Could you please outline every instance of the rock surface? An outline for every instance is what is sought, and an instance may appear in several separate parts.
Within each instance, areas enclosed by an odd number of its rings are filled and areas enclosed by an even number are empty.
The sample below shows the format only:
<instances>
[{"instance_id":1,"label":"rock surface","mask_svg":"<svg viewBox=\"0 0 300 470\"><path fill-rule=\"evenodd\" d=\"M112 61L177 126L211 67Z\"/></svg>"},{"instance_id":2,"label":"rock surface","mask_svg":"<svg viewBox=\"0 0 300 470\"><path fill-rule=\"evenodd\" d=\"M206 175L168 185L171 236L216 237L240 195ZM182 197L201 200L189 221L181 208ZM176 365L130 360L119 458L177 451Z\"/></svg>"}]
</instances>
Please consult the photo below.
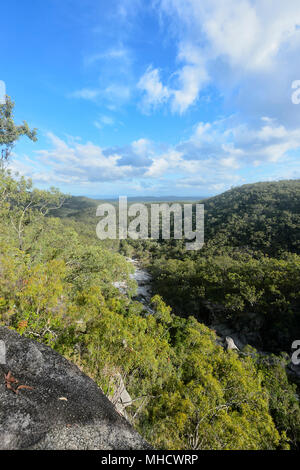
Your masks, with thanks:
<instances>
[{"instance_id":1,"label":"rock surface","mask_svg":"<svg viewBox=\"0 0 300 470\"><path fill-rule=\"evenodd\" d=\"M127 258L127 261L133 264L135 271L131 276L137 283L137 289L136 300L140 302L144 305L145 309L149 314L153 314L153 311L150 305L152 294L152 285L151 287L152 278L149 272L143 268L137 260L131 258Z\"/></svg>"},{"instance_id":2,"label":"rock surface","mask_svg":"<svg viewBox=\"0 0 300 470\"><path fill-rule=\"evenodd\" d=\"M132 399L128 392L126 388L122 377L120 373L115 374L115 384L116 386L114 394L111 400L114 405L119 413L126 418L126 407L131 405L132 403Z\"/></svg>"},{"instance_id":3,"label":"rock surface","mask_svg":"<svg viewBox=\"0 0 300 470\"><path fill-rule=\"evenodd\" d=\"M234 341L231 337L227 336L226 336L225 340L227 345L227 350L232 350L239 351L239 350Z\"/></svg>"},{"instance_id":4,"label":"rock surface","mask_svg":"<svg viewBox=\"0 0 300 470\"><path fill-rule=\"evenodd\" d=\"M84 374L74 365L47 346L22 337L13 331L0 326L0 339L5 343L6 353L5 364L0 364L0 449L51 449L93 449L97 450L130 449L150 449L150 447L123 417L119 415L114 406L92 380ZM19 385L26 385L34 389L24 388L16 393L5 385L5 375L9 372L18 380L18 384L12 384L14 389Z\"/></svg>"}]
</instances>

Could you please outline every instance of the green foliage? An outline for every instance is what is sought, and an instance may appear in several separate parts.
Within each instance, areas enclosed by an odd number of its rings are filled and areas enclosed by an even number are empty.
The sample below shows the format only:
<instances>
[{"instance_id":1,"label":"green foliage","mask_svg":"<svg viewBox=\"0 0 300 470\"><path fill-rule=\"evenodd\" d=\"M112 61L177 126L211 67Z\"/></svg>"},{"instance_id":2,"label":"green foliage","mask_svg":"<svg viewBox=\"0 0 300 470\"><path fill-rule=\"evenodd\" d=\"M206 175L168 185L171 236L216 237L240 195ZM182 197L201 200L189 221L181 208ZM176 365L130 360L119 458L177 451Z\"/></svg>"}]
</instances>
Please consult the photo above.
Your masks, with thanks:
<instances>
[{"instance_id":1,"label":"green foliage","mask_svg":"<svg viewBox=\"0 0 300 470\"><path fill-rule=\"evenodd\" d=\"M11 152L15 142L22 136L26 136L33 141L37 141L36 134L36 129L30 130L27 122L23 121L23 124L18 126L14 124L14 116L13 112L14 108L14 103L7 95L6 98L5 103L0 103L0 147L2 147L0 161L1 159L1 165L8 161Z\"/></svg>"},{"instance_id":2,"label":"green foliage","mask_svg":"<svg viewBox=\"0 0 300 470\"><path fill-rule=\"evenodd\" d=\"M171 308L164 303L162 299L159 295L155 295L151 300L151 304L154 310L153 315L158 321L164 324L172 324Z\"/></svg>"},{"instance_id":3,"label":"green foliage","mask_svg":"<svg viewBox=\"0 0 300 470\"><path fill-rule=\"evenodd\" d=\"M256 346L273 352L288 351L294 339L300 335L300 309L299 288L300 274L299 241L300 219L299 208L300 180L266 183L258 183L235 188L220 195L203 201L205 208L205 246L199 251L186 251L184 240L162 240L122 241L121 252L125 254L134 252L137 257L141 258L153 275L155 292L161 295L177 314L186 316L192 314L200 320L210 324L216 322L228 322L233 329L253 329L254 322L257 339Z\"/></svg>"},{"instance_id":4,"label":"green foliage","mask_svg":"<svg viewBox=\"0 0 300 470\"><path fill-rule=\"evenodd\" d=\"M152 406L148 407L145 419L148 431L147 436L157 448L188 449L273 449L278 447L281 439L276 430L268 409L268 397L261 385L261 379L251 359L241 360L236 353L226 353L215 341L215 335L206 327L200 324L193 318L189 318L176 333L174 348L176 368L176 372L164 385L160 395L156 397Z\"/></svg>"},{"instance_id":5,"label":"green foliage","mask_svg":"<svg viewBox=\"0 0 300 470\"><path fill-rule=\"evenodd\" d=\"M52 188L48 191L33 189L31 180L21 177L17 179L12 177L11 172L2 168L0 171L0 216L6 217L9 227L14 233L20 250L29 250L32 243L36 241L39 236L44 229L44 217L52 210L62 205L65 198L57 189ZM10 230L6 228L6 232L10 235ZM33 231L30 229L34 227Z\"/></svg>"},{"instance_id":6,"label":"green foliage","mask_svg":"<svg viewBox=\"0 0 300 470\"><path fill-rule=\"evenodd\" d=\"M289 361L289 357L282 357L272 356L270 357L258 356L257 361L257 368L263 372L263 386L269 391L269 409L277 428L281 432L285 432L293 447L296 448L299 446L300 438L300 413L299 398L297 392L297 386L289 381L286 371Z\"/></svg>"},{"instance_id":7,"label":"green foliage","mask_svg":"<svg viewBox=\"0 0 300 470\"><path fill-rule=\"evenodd\" d=\"M238 254L234 258L227 255L221 256L200 256L194 261L190 259L182 260L159 260L154 262L151 267L155 282L155 288L177 311L188 314L192 312L202 319L207 320L206 301L224 306L219 315L232 323L247 322L247 311L258 318L264 348L273 350L284 349L288 350L294 339L300 334L299 309L300 257L295 254L286 255L284 259L278 259L262 256L257 259L248 254ZM218 320L216 316L209 321Z\"/></svg>"},{"instance_id":8,"label":"green foliage","mask_svg":"<svg viewBox=\"0 0 300 470\"><path fill-rule=\"evenodd\" d=\"M205 235L210 245L220 248L225 245L251 250L261 251L272 256L281 254L287 251L300 254L299 236L300 218L299 200L300 196L300 180L289 180L285 181L256 183L232 189L222 194L204 201L206 214L205 227Z\"/></svg>"},{"instance_id":9,"label":"green foliage","mask_svg":"<svg viewBox=\"0 0 300 470\"><path fill-rule=\"evenodd\" d=\"M0 235L0 324L16 330L26 336L48 344L71 360L92 377L112 400L117 390L117 378L121 376L133 401L126 409L128 420L158 449L272 449L296 447L299 441L299 403L295 397L295 388L289 382L284 368L274 360L271 365L254 352L226 352L218 343L215 333L192 317L182 318L174 314L165 301L170 299L181 309L195 311L195 306L208 299L225 305L229 316L243 315L245 309L251 308L266 318L266 324L295 317L295 306L298 301L299 269L299 256L290 254L278 259L238 252L226 252L214 257L209 250L205 256L185 256L183 246L171 241L165 244L154 243L151 249L148 241L141 241L134 245L103 242L95 237L95 221L90 214L77 220L72 217L55 218L50 210L60 211L64 196L55 190L41 191L33 189L30 181L14 177L3 169L0 178L1 212ZM143 305L135 300L136 284L131 278L132 266L117 250L127 254L139 249L149 262L159 249L162 257L151 267L156 280L156 291L164 294L152 297L153 315L145 314Z\"/></svg>"}]
</instances>

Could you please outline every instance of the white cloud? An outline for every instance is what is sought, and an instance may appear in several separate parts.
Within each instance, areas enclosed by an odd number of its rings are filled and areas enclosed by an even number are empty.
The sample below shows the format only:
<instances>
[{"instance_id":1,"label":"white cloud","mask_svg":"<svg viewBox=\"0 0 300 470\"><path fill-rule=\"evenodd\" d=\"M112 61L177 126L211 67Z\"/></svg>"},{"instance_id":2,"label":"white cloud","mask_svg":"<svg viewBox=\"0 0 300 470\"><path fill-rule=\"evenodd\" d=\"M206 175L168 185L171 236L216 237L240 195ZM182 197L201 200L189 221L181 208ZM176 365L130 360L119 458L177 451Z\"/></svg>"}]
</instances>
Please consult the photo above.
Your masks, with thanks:
<instances>
[{"instance_id":1,"label":"white cloud","mask_svg":"<svg viewBox=\"0 0 300 470\"><path fill-rule=\"evenodd\" d=\"M96 88L92 89L88 88L84 88L80 90L75 91L69 94L68 97L82 99L99 103L105 103L108 109L115 110L118 106L118 108L129 101L131 94L130 86L114 83L104 88Z\"/></svg>"},{"instance_id":2,"label":"white cloud","mask_svg":"<svg viewBox=\"0 0 300 470\"><path fill-rule=\"evenodd\" d=\"M131 61L131 52L126 48L122 45L118 45L120 46L113 47L103 52L96 53L88 56L84 59L84 64L87 66L91 66L96 64L100 61L107 61L111 62L112 60L121 62L125 62L128 65Z\"/></svg>"},{"instance_id":3,"label":"white cloud","mask_svg":"<svg viewBox=\"0 0 300 470\"><path fill-rule=\"evenodd\" d=\"M177 31L181 34L181 41L188 38L194 44L203 44L202 48L205 52L208 60L212 58L225 57L230 64L247 69L256 69L267 68L271 66L282 46L292 44L299 32L296 28L300 21L300 5L298 0L290 0L284 3L280 0L238 0L204 0L200 1L196 0L160 0L159 3L162 11L178 23Z\"/></svg>"},{"instance_id":4,"label":"white cloud","mask_svg":"<svg viewBox=\"0 0 300 470\"><path fill-rule=\"evenodd\" d=\"M171 88L159 81L159 89L164 90L162 99L155 100L155 94L147 94L147 100L156 105L169 101L172 111L182 113L196 102L201 92L210 81L228 95L240 81L250 82L252 87L256 85L266 87L265 106L267 102L266 96L282 92L282 100L285 99L284 88L289 80L294 80L299 77L293 76L294 63L297 63L300 40L300 2L296 0L285 2L281 0L212 0L155 0L154 5L164 21L162 26L171 33L177 45L177 61L182 64L169 78L176 76L177 80ZM278 82L276 75L282 77L281 91L274 85L269 87L267 81ZM292 75L285 78L287 61L288 59ZM241 98L248 102L247 92L241 89L240 94ZM257 101L261 103L263 97L257 96ZM274 95L269 101L274 104ZM254 84L250 81L254 77Z\"/></svg>"},{"instance_id":5,"label":"white cloud","mask_svg":"<svg viewBox=\"0 0 300 470\"><path fill-rule=\"evenodd\" d=\"M200 89L208 80L208 76L201 56L190 43L182 46L178 55L178 61L187 63L182 68L177 71L174 75L175 86L169 87L163 85L160 76L159 70L149 66L144 74L140 79L137 86L144 94L142 102L142 109L147 112L170 100L171 104L171 108L173 112L178 112L181 114L187 110L189 106L197 100Z\"/></svg>"},{"instance_id":6,"label":"white cloud","mask_svg":"<svg viewBox=\"0 0 300 470\"><path fill-rule=\"evenodd\" d=\"M211 128L211 124L209 123L205 123L201 122L197 124L195 132L193 136L194 139L199 139L201 136L201 138L205 135L209 135L209 132L208 132Z\"/></svg>"},{"instance_id":7,"label":"white cloud","mask_svg":"<svg viewBox=\"0 0 300 470\"><path fill-rule=\"evenodd\" d=\"M137 87L144 92L144 97L142 103L142 107L145 112L147 112L152 109L166 101L169 97L170 93L167 87L162 85L160 78L159 69L153 69L150 65L144 74L140 79L138 83Z\"/></svg>"},{"instance_id":8,"label":"white cloud","mask_svg":"<svg viewBox=\"0 0 300 470\"><path fill-rule=\"evenodd\" d=\"M149 155L150 152L151 154L152 143L147 139L142 138L132 142L131 146L135 154L141 157L145 157Z\"/></svg>"},{"instance_id":9,"label":"white cloud","mask_svg":"<svg viewBox=\"0 0 300 470\"><path fill-rule=\"evenodd\" d=\"M113 101L118 100L122 101L120 102L127 101L130 97L130 89L128 86L114 83L116 84L114 84L110 85L104 89L103 94L105 98Z\"/></svg>"},{"instance_id":10,"label":"white cloud","mask_svg":"<svg viewBox=\"0 0 300 470\"><path fill-rule=\"evenodd\" d=\"M101 90L97 89L96 89L82 88L84 89L77 90L69 94L69 97L78 98L92 101L99 97L100 93L101 95Z\"/></svg>"},{"instance_id":11,"label":"white cloud","mask_svg":"<svg viewBox=\"0 0 300 470\"><path fill-rule=\"evenodd\" d=\"M201 88L207 83L209 79L201 51L190 44L181 44L178 56L178 60L187 63L177 72L178 80L178 88L173 90L172 91L172 97L171 106L173 111L181 113L185 112L197 99Z\"/></svg>"},{"instance_id":12,"label":"white cloud","mask_svg":"<svg viewBox=\"0 0 300 470\"><path fill-rule=\"evenodd\" d=\"M299 175L300 128L290 129L270 118L263 117L259 126L254 129L245 124L235 123L236 118L233 116L227 119L218 120L210 123L200 122L196 125L190 137L186 140L170 146L164 151L148 139L140 138L123 147L103 148L90 142L84 143L75 138L62 139L52 133L48 133L51 149L37 151L36 161L29 160L21 165L15 160L14 168L19 169L21 173L32 177L35 182L69 185L75 185L79 187L90 187L96 184L116 183L118 188L127 187L140 187L150 191L156 188L169 188L169 194L174 187L180 190L201 186L200 194L229 188L233 184L242 184L253 175L253 181L260 179L265 181L266 175L275 174L290 175Z\"/></svg>"},{"instance_id":13,"label":"white cloud","mask_svg":"<svg viewBox=\"0 0 300 470\"><path fill-rule=\"evenodd\" d=\"M115 120L111 116L103 115L96 120L94 122L95 127L96 127L100 130L102 130L104 126L112 126L115 124Z\"/></svg>"},{"instance_id":14,"label":"white cloud","mask_svg":"<svg viewBox=\"0 0 300 470\"><path fill-rule=\"evenodd\" d=\"M42 150L37 152L38 158L40 163L48 166L56 174L55 179L68 176L70 182L76 182L83 184L89 182L114 181L132 177L137 171L132 165L120 165L121 155L113 151L108 155L104 154L104 149L90 142L83 144L75 142L69 145L52 133L47 133L53 147L51 150Z\"/></svg>"},{"instance_id":15,"label":"white cloud","mask_svg":"<svg viewBox=\"0 0 300 470\"><path fill-rule=\"evenodd\" d=\"M236 158L233 156L228 156L230 157L221 158L220 160L220 164L225 167L229 168L236 169L240 167L239 163L238 163Z\"/></svg>"},{"instance_id":16,"label":"white cloud","mask_svg":"<svg viewBox=\"0 0 300 470\"><path fill-rule=\"evenodd\" d=\"M148 170L146 171L145 176L148 177L159 177L163 176L167 173L177 171L181 169L184 163L181 153L173 149L171 149L166 153L153 158L152 163Z\"/></svg>"},{"instance_id":17,"label":"white cloud","mask_svg":"<svg viewBox=\"0 0 300 470\"><path fill-rule=\"evenodd\" d=\"M197 154L215 156L216 162L228 167L237 168L242 164L253 164L257 165L260 161L267 162L276 162L280 160L284 160L290 152L300 150L300 128L289 129L281 124L277 124L274 120L264 117L261 125L254 129L245 124L231 122L233 118L226 120L216 121L208 125L201 123L197 125L195 131L190 140L178 146L181 150L185 148L185 154L192 155Z\"/></svg>"}]
</instances>

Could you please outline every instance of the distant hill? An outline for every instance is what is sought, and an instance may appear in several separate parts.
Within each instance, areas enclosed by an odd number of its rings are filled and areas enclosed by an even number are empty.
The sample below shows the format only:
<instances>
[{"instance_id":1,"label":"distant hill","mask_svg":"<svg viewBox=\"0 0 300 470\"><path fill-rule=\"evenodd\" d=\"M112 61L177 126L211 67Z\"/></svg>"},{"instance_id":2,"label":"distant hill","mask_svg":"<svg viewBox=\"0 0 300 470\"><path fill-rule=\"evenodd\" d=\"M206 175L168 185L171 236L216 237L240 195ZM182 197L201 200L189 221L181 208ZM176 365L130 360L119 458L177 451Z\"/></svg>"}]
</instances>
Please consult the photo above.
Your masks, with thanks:
<instances>
[{"instance_id":1,"label":"distant hill","mask_svg":"<svg viewBox=\"0 0 300 470\"><path fill-rule=\"evenodd\" d=\"M51 216L62 217L60 218L69 217L76 217L82 214L83 211L86 211L91 209L95 209L103 200L97 200L82 196L72 196L68 198L60 209L51 212Z\"/></svg>"},{"instance_id":2,"label":"distant hill","mask_svg":"<svg viewBox=\"0 0 300 470\"><path fill-rule=\"evenodd\" d=\"M205 207L205 243L216 248L223 246L239 247L254 250L258 250L270 255L276 256L285 251L300 253L300 179L296 180L285 180L277 182L263 182L245 185L231 189L219 195L204 199L181 199L175 196L169 196L162 199L158 197L136 197L128 198L128 203L141 202L148 204L152 202L203 202ZM63 218L74 218L79 221L88 222L95 218L96 206L107 201L118 205L118 199L93 199L82 196L71 196L59 210L54 211L50 214Z\"/></svg>"},{"instance_id":3,"label":"distant hill","mask_svg":"<svg viewBox=\"0 0 300 470\"><path fill-rule=\"evenodd\" d=\"M81 218L83 215L83 211L89 215L94 215L95 209L99 204L104 203L108 203L118 204L118 198L113 198L109 199L99 198L95 199L83 196L72 196L67 199L63 206L59 209L51 212L51 215L63 218L64 217L77 217ZM136 197L128 197L128 203L132 203L139 202L148 204L152 202L154 203L163 202L195 202L205 198L200 196L198 197L189 197L167 196L163 197L147 196L138 196Z\"/></svg>"},{"instance_id":4,"label":"distant hill","mask_svg":"<svg viewBox=\"0 0 300 470\"><path fill-rule=\"evenodd\" d=\"M273 255L285 251L300 253L300 179L297 180L285 180L277 182L264 182L244 185L240 187L234 188L219 195L205 200L205 240L217 245L222 244L243 247L249 247Z\"/></svg>"}]
</instances>

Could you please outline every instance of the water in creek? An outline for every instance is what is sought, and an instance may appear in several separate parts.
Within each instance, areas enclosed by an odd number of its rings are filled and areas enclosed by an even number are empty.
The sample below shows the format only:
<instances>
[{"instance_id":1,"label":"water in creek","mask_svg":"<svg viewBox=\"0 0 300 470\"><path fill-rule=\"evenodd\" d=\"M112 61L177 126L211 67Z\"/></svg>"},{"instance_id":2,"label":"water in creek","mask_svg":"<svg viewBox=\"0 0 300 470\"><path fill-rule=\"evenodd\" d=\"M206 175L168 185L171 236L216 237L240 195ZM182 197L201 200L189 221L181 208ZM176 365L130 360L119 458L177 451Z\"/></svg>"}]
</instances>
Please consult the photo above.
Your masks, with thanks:
<instances>
[{"instance_id":1,"label":"water in creek","mask_svg":"<svg viewBox=\"0 0 300 470\"><path fill-rule=\"evenodd\" d=\"M151 276L146 270L142 268L137 260L131 258L127 258L127 261L133 264L135 270L131 277L136 281L138 286L137 291L136 299L144 305L148 313L154 313L150 306L151 296L152 298L151 280Z\"/></svg>"}]
</instances>

